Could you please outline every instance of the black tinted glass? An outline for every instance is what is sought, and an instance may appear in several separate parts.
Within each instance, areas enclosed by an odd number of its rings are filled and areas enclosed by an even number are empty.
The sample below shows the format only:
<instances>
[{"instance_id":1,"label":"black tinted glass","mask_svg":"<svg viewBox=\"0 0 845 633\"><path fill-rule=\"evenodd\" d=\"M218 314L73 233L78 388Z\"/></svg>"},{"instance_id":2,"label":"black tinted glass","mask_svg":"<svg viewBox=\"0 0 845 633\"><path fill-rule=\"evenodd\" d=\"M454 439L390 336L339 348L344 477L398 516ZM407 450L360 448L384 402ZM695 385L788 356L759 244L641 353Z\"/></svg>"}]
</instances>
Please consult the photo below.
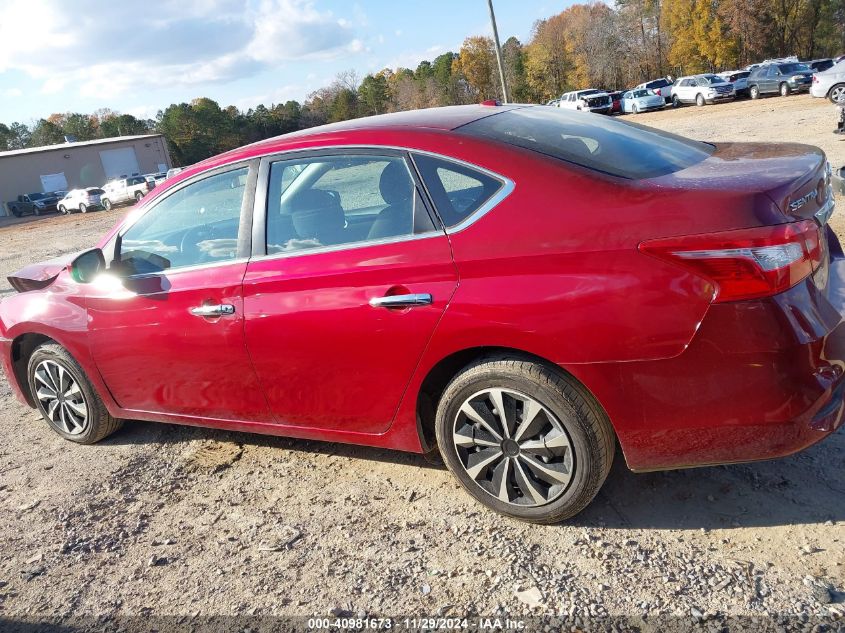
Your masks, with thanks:
<instances>
[{"instance_id":1,"label":"black tinted glass","mask_svg":"<svg viewBox=\"0 0 845 633\"><path fill-rule=\"evenodd\" d=\"M629 179L651 178L679 171L706 159L714 151L712 146L653 129L600 116L586 116L581 113L537 107L526 107L483 118L458 128L457 132L527 149L604 173Z\"/></svg>"}]
</instances>

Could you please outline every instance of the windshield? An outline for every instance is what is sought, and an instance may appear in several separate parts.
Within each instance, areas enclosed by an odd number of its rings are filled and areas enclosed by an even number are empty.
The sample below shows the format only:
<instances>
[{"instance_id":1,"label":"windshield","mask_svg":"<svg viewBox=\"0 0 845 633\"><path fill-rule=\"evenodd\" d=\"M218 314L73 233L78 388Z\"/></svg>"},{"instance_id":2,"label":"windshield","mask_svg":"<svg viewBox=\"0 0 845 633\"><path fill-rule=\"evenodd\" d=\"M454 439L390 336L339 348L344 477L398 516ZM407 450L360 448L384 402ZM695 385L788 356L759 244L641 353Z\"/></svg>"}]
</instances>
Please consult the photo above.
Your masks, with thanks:
<instances>
[{"instance_id":1,"label":"windshield","mask_svg":"<svg viewBox=\"0 0 845 633\"><path fill-rule=\"evenodd\" d=\"M811 70L807 65L803 64L799 64L785 64L779 65L779 69L781 73L786 74L798 72L807 72Z\"/></svg>"},{"instance_id":2,"label":"windshield","mask_svg":"<svg viewBox=\"0 0 845 633\"><path fill-rule=\"evenodd\" d=\"M715 84L728 83L723 78L716 75L706 75L702 77L706 81L711 84Z\"/></svg>"},{"instance_id":3,"label":"windshield","mask_svg":"<svg viewBox=\"0 0 845 633\"><path fill-rule=\"evenodd\" d=\"M530 150L607 174L628 179L640 179L660 176L684 169L707 158L714 151L712 146L635 124L622 122L604 117L585 117L581 114L564 110L529 106L486 117L457 128L456 132Z\"/></svg>"},{"instance_id":4,"label":"windshield","mask_svg":"<svg viewBox=\"0 0 845 633\"><path fill-rule=\"evenodd\" d=\"M670 85L673 85L668 80L664 79L660 79L652 82L647 83L646 86L648 88L658 88Z\"/></svg>"},{"instance_id":5,"label":"windshield","mask_svg":"<svg viewBox=\"0 0 845 633\"><path fill-rule=\"evenodd\" d=\"M600 91L596 89L591 89L579 92L577 96L580 97L586 96L599 93Z\"/></svg>"},{"instance_id":6,"label":"windshield","mask_svg":"<svg viewBox=\"0 0 845 633\"><path fill-rule=\"evenodd\" d=\"M646 90L642 89L641 90L637 90L633 91L633 98L638 98L650 96L652 94L653 94L650 90Z\"/></svg>"}]
</instances>

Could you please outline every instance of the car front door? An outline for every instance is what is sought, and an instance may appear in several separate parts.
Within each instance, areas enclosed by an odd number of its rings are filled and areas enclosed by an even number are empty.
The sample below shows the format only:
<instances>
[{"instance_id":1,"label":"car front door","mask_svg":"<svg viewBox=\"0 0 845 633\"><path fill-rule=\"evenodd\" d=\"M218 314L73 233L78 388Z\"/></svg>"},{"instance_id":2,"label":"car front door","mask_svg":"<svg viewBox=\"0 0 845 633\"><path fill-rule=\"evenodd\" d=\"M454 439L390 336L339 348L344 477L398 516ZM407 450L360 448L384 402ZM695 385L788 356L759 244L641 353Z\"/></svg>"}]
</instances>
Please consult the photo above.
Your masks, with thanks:
<instances>
[{"instance_id":1,"label":"car front door","mask_svg":"<svg viewBox=\"0 0 845 633\"><path fill-rule=\"evenodd\" d=\"M366 433L381 433L389 427L415 368L458 284L448 239L426 205L409 159L403 152L381 149L303 155L293 158L269 158L262 160L255 215L264 219L253 232L254 254L244 278L245 335L249 352L277 423L284 426Z\"/></svg>"},{"instance_id":2,"label":"car front door","mask_svg":"<svg viewBox=\"0 0 845 633\"><path fill-rule=\"evenodd\" d=\"M778 91L778 79L780 75L780 71L776 65L771 65L768 69L766 75L764 87L763 91L769 93Z\"/></svg>"},{"instance_id":3,"label":"car front door","mask_svg":"<svg viewBox=\"0 0 845 633\"><path fill-rule=\"evenodd\" d=\"M243 334L244 317L241 286L249 253L249 224L258 162L218 170L195 178L165 194L119 232L106 251L112 275L103 277L87 291L90 342L94 359L107 387L119 405L125 409L187 417L248 421L269 421L268 409L245 348Z\"/></svg>"}]
</instances>

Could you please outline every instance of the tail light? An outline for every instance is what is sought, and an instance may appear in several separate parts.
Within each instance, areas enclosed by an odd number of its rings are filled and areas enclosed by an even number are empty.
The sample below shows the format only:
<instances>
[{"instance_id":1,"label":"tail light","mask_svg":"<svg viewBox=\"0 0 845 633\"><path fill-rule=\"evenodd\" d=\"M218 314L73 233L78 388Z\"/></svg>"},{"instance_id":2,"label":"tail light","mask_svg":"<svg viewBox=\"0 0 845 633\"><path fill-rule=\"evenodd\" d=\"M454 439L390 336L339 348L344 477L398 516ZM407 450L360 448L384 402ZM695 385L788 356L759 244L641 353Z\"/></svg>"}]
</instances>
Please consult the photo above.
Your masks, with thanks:
<instances>
[{"instance_id":1,"label":"tail light","mask_svg":"<svg viewBox=\"0 0 845 633\"><path fill-rule=\"evenodd\" d=\"M812 82L814 83L818 83L819 80L818 79L815 73L814 75L813 73L812 78Z\"/></svg>"},{"instance_id":2,"label":"tail light","mask_svg":"<svg viewBox=\"0 0 845 633\"><path fill-rule=\"evenodd\" d=\"M659 96L662 96L661 88L658 88L653 91Z\"/></svg>"},{"instance_id":3,"label":"tail light","mask_svg":"<svg viewBox=\"0 0 845 633\"><path fill-rule=\"evenodd\" d=\"M646 241L639 245L640 251L680 266L712 282L716 288L715 302L727 302L775 295L792 287L815 271L823 262L822 238L817 224L812 219L798 222L757 228Z\"/></svg>"}]
</instances>

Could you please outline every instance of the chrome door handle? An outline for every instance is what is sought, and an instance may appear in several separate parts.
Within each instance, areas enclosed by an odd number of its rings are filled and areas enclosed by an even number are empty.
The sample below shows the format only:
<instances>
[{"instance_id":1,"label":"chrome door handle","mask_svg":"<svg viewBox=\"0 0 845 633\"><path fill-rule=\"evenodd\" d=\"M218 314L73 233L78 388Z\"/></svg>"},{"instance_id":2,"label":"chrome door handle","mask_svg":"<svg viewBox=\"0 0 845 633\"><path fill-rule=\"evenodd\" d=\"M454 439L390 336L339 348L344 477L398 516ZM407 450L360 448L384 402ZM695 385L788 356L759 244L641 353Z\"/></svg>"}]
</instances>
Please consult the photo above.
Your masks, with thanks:
<instances>
[{"instance_id":1,"label":"chrome door handle","mask_svg":"<svg viewBox=\"0 0 845 633\"><path fill-rule=\"evenodd\" d=\"M373 307L396 308L430 305L433 300L432 295L427 293L409 294L388 296L374 297L369 300L369 304Z\"/></svg>"},{"instance_id":2,"label":"chrome door handle","mask_svg":"<svg viewBox=\"0 0 845 633\"><path fill-rule=\"evenodd\" d=\"M206 317L212 317L235 314L235 309L234 305L224 304L219 305L204 305L191 308L190 313L195 316Z\"/></svg>"}]
</instances>

